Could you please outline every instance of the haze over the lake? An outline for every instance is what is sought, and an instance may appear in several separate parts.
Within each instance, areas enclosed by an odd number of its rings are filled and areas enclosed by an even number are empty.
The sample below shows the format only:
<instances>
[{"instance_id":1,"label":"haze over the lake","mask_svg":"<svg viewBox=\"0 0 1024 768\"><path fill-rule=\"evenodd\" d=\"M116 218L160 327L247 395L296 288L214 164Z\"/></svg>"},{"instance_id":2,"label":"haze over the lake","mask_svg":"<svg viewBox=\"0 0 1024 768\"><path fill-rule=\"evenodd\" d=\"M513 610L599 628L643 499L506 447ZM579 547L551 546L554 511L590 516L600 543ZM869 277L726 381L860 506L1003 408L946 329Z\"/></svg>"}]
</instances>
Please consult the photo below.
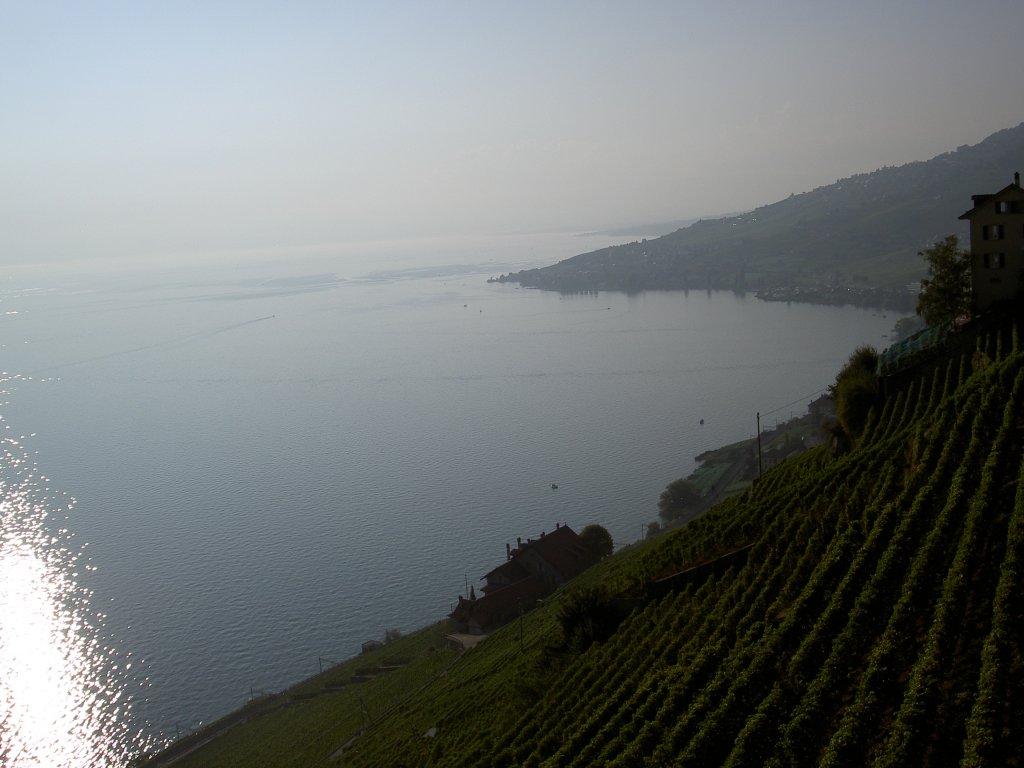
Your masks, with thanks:
<instances>
[{"instance_id":1,"label":"haze over the lake","mask_svg":"<svg viewBox=\"0 0 1024 768\"><path fill-rule=\"evenodd\" d=\"M1014 0L973 3L914 0L909 2L533 3L332 3L326 2L4 3L0 51L0 265L105 257L151 261L219 251L328 247L333 243L494 233L607 228L710 215L751 208L855 173L931 157L1021 122L1024 4Z\"/></svg>"}]
</instances>

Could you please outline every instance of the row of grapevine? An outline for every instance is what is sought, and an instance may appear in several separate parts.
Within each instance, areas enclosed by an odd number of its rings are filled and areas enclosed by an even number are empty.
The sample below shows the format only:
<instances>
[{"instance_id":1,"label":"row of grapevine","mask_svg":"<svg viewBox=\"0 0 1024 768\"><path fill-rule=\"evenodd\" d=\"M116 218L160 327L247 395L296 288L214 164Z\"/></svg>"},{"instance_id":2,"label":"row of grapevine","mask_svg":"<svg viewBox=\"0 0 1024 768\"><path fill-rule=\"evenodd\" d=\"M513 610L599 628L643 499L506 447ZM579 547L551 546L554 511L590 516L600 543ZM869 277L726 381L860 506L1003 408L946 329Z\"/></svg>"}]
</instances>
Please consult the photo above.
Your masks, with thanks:
<instances>
[{"instance_id":1,"label":"row of grapevine","mask_svg":"<svg viewBox=\"0 0 1024 768\"><path fill-rule=\"evenodd\" d=\"M1022 380L1020 375L1004 408L1004 417L982 469L980 481L970 501L969 510L953 561L946 573L932 623L929 628L922 652L912 667L907 691L892 725L878 764L886 768L920 763L927 739L933 736L928 725L934 716L944 667L951 665L960 617L964 614L967 592L981 547L981 540L989 526L985 517L991 509L996 490L995 484L1003 475L1000 460L1006 453L1006 445L1011 429L1015 426L1019 389Z\"/></svg>"},{"instance_id":2,"label":"row of grapevine","mask_svg":"<svg viewBox=\"0 0 1024 768\"><path fill-rule=\"evenodd\" d=\"M865 761L872 742L871 736L880 730L884 712L899 696L899 683L890 670L905 667L907 658L913 654L916 636L917 607L931 602L935 581L933 575L940 566L950 530L962 509L968 477L974 472L985 445L979 425L995 406L994 397L984 397L976 416L969 408L961 412L973 416L971 438L960 458L960 463L947 486L944 476L933 477L930 486L937 494L917 506L917 515L912 507L906 522L921 530L925 515L939 500L938 492L947 497L921 545L915 537L908 537L899 555L910 560L910 567L900 587L899 597L887 619L884 630L875 638L865 671L858 683L854 700L846 710L825 751L821 764L829 766L849 765ZM954 455L962 454L963 430L955 430L947 444L947 450ZM890 560L898 554L889 549ZM880 565L886 565L885 555Z\"/></svg>"},{"instance_id":3,"label":"row of grapevine","mask_svg":"<svg viewBox=\"0 0 1024 768\"><path fill-rule=\"evenodd\" d=\"M1024 459L1018 470L1016 497L1008 529L1005 554L999 570L999 578L992 610L992 623L981 654L981 666L974 703L966 723L966 737L962 768L982 768L995 765L1012 766L1021 764L1024 748L1020 725L1024 707L1022 696L1024 689L1024 641L1021 618L1024 613L1024 474Z\"/></svg>"},{"instance_id":4,"label":"row of grapevine","mask_svg":"<svg viewBox=\"0 0 1024 768\"><path fill-rule=\"evenodd\" d=\"M574 734L566 734L555 762L568 755L574 755L578 764L608 756L623 739L642 730L644 743L654 740L653 728L644 728L652 714L664 717L668 708L680 712L687 706L687 697L679 692L699 690L702 671L716 668L738 634L742 633L751 620L751 606L758 606L762 616L772 596L784 589L783 576L798 575L802 568L782 558L786 553L764 544L757 548L752 558L753 564L735 584L744 591L733 590L711 610L704 604L702 628L685 638L685 645L669 642L667 651L657 657L636 658L644 643L636 638L657 637L665 643L659 626L644 625L645 613L619 633L635 644L629 667L647 670L646 676L625 678L605 677L584 692L583 697L604 702L598 711L591 712ZM771 535L764 541L805 541L814 524L813 519L776 514L768 526ZM818 555L811 546L804 559L804 568L809 568ZM549 733L557 733L562 729L548 717L546 727ZM686 674L672 674L673 666ZM597 723L603 724L595 734L593 729ZM675 696L668 687L676 687Z\"/></svg>"},{"instance_id":5,"label":"row of grapevine","mask_svg":"<svg viewBox=\"0 0 1024 768\"><path fill-rule=\"evenodd\" d=\"M620 591L708 562L743 545L753 545L726 573L718 569L679 591L646 599L604 643L556 657L531 698L525 696L506 722L489 723L473 736L437 742L437 764L530 766L641 765L777 766L877 764L898 765L1024 765L1024 738L1016 724L1024 714L1024 658L1021 651L1024 599L1024 422L1018 415L1024 393L1024 360L1015 331L979 339L974 352L949 359L883 400L854 449L837 458L823 448L772 469L747 492L653 543L611 582Z\"/></svg>"}]
</instances>

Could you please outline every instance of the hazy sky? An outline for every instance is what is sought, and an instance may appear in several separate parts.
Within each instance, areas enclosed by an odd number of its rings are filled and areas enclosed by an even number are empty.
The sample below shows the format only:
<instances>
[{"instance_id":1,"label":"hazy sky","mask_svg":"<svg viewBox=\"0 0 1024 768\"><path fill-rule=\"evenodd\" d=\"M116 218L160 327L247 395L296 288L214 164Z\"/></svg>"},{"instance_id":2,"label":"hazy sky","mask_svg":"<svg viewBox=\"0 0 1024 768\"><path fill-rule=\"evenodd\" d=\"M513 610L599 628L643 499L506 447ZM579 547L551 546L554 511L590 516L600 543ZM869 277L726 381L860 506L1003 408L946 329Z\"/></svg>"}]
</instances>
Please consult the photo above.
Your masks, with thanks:
<instances>
[{"instance_id":1,"label":"hazy sky","mask_svg":"<svg viewBox=\"0 0 1024 768\"><path fill-rule=\"evenodd\" d=\"M856 173L933 156L1024 121L1024 2L985 0L694 2L297 2L5 2L0 2L0 263L103 256L143 258L198 251L288 246L395 237L596 228L667 220L747 209Z\"/></svg>"}]
</instances>

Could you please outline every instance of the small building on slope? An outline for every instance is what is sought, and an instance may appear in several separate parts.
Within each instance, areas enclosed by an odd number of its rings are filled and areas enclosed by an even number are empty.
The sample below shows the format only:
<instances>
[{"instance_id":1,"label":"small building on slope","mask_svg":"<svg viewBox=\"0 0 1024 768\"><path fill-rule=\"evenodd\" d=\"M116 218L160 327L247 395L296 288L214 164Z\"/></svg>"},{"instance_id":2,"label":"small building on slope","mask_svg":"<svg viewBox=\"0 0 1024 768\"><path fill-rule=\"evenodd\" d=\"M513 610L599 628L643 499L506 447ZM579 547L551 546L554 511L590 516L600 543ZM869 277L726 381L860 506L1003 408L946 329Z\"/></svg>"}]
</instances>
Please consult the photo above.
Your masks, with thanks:
<instances>
[{"instance_id":1,"label":"small building on slope","mask_svg":"<svg viewBox=\"0 0 1024 768\"><path fill-rule=\"evenodd\" d=\"M594 563L594 557L583 541L569 526L556 524L556 529L549 533L542 532L538 539L518 540L516 548L506 545L506 562L484 575L483 596L479 598L459 596L459 603L449 616L458 631L476 634L490 632L516 617L521 611L531 609L537 601L547 595Z\"/></svg>"}]
</instances>

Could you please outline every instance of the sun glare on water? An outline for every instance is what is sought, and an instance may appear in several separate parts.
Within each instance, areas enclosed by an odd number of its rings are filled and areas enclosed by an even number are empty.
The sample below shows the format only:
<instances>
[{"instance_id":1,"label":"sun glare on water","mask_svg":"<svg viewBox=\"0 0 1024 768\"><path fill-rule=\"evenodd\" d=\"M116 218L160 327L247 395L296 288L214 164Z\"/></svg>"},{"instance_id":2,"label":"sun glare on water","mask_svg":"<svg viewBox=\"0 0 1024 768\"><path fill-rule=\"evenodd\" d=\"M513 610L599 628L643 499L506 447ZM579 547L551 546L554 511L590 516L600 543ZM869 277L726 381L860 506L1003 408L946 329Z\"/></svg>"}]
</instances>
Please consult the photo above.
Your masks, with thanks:
<instances>
[{"instance_id":1,"label":"sun glare on water","mask_svg":"<svg viewBox=\"0 0 1024 768\"><path fill-rule=\"evenodd\" d=\"M88 591L78 583L78 570L86 566L70 547L68 531L51 529L50 516L70 511L72 500L52 490L0 417L0 593L0 764L11 768L124 766L146 746L141 736L130 732L130 705L125 692L129 671L112 650L103 646L99 638L100 617L90 607ZM2 376L0 386L6 389L11 377Z\"/></svg>"}]
</instances>

